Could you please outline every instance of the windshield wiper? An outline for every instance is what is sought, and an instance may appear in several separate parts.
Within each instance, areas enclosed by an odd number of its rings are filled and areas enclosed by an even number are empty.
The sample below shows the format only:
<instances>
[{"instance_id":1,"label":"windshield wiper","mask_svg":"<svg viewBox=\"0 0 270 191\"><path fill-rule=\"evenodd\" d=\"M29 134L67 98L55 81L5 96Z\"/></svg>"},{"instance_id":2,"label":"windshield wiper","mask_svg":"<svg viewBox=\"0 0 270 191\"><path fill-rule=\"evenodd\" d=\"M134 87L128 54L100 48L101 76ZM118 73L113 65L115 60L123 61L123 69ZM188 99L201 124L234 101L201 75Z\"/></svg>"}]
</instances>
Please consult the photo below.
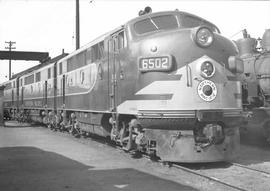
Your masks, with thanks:
<instances>
[{"instance_id":1,"label":"windshield wiper","mask_svg":"<svg viewBox=\"0 0 270 191\"><path fill-rule=\"evenodd\" d=\"M159 30L158 26L156 24L152 19L151 17L148 17L153 25L154 25L157 30Z\"/></svg>"}]
</instances>

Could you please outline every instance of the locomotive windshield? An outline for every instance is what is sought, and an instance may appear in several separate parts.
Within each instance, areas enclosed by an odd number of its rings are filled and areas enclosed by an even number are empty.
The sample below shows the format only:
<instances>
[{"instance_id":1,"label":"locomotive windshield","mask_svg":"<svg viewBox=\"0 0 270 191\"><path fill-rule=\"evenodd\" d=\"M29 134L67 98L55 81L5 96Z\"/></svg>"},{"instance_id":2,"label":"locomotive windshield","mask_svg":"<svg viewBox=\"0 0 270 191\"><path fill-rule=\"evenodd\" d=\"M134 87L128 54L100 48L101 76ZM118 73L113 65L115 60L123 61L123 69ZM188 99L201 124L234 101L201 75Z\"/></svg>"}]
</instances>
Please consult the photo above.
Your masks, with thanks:
<instances>
[{"instance_id":1,"label":"locomotive windshield","mask_svg":"<svg viewBox=\"0 0 270 191\"><path fill-rule=\"evenodd\" d=\"M191 28L201 26L203 26L201 25L209 27L214 32L220 33L219 29L214 25L205 20L198 17L196 17L188 15L183 15L183 18L181 18L181 26L185 28Z\"/></svg>"},{"instance_id":2,"label":"locomotive windshield","mask_svg":"<svg viewBox=\"0 0 270 191\"><path fill-rule=\"evenodd\" d=\"M213 32L215 32L219 33L219 29L216 26L209 22L201 18L192 15L181 13L183 14L175 15L174 14L168 15L163 15L148 17L142 20L138 21L134 24L134 29L136 33L137 34L141 35L142 34L159 31L162 30L167 30L179 28L192 28L204 25L205 26L207 26L212 29Z\"/></svg>"},{"instance_id":3,"label":"locomotive windshield","mask_svg":"<svg viewBox=\"0 0 270 191\"><path fill-rule=\"evenodd\" d=\"M135 23L134 28L137 34L142 34L154 31L160 30L173 29L178 28L178 24L176 16L172 15L161 15L163 16L149 17L143 20L139 21Z\"/></svg>"}]
</instances>

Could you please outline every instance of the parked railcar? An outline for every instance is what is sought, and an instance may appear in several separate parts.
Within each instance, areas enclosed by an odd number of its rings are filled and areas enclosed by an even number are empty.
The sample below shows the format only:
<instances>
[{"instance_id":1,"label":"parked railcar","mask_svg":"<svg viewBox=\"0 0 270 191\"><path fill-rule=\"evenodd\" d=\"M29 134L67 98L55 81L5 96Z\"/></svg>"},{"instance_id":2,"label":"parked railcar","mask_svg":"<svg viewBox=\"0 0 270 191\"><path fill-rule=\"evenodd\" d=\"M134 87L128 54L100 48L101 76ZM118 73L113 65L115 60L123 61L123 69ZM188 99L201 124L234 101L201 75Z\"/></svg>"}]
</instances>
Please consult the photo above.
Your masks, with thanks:
<instances>
[{"instance_id":1,"label":"parked railcar","mask_svg":"<svg viewBox=\"0 0 270 191\"><path fill-rule=\"evenodd\" d=\"M239 140L238 128L242 112L241 85L237 75L243 71L241 60L236 57L237 51L236 46L228 39L222 36L218 28L213 24L200 17L185 12L175 11L152 13L150 8L146 8L139 16L116 29L98 38L58 61L47 66L34 70L19 77L22 82L19 90L22 103L19 108L32 116L37 115L42 121L58 128L70 127L82 134L91 133L106 137L122 145L124 149L140 151L159 156L163 161L184 162L210 162L227 160L234 156ZM49 79L48 74L53 67L54 77ZM39 89L39 83L44 88L44 81L46 89ZM47 76L42 77L43 71L47 71ZM45 103L40 100L47 100L44 105L35 103ZM27 82L31 79L31 85Z\"/></svg>"},{"instance_id":2,"label":"parked railcar","mask_svg":"<svg viewBox=\"0 0 270 191\"><path fill-rule=\"evenodd\" d=\"M49 110L56 110L54 99L55 95L54 94L55 87L54 82L55 77L54 67L56 62L60 59L66 56L67 54L63 52L62 54L46 62L28 69L19 73L14 75L10 81L3 83L4 86L6 86L4 92L4 107L7 118L15 118L19 120L27 121L31 120L36 121L42 121L41 113L44 109Z\"/></svg>"}]
</instances>

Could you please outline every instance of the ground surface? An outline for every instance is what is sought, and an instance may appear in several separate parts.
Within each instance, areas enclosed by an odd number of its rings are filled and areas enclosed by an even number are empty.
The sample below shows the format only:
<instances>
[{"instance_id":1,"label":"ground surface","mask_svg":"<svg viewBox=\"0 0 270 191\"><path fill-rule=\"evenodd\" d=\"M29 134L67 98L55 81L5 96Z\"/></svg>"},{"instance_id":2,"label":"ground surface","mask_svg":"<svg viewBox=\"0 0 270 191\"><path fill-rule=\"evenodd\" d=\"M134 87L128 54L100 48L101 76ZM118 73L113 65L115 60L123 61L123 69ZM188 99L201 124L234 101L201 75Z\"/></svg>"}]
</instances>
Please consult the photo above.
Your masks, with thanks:
<instances>
[{"instance_id":1,"label":"ground surface","mask_svg":"<svg viewBox=\"0 0 270 191\"><path fill-rule=\"evenodd\" d=\"M143 190L157 190L197 190L189 186L186 186L180 183L164 179L157 176L158 172L146 172L152 169L147 169L145 164L140 164L134 159L124 156L120 153L98 143L93 142L92 146L82 144L67 137L60 136L44 128L38 128L24 127L22 128L15 127L11 128L0 128L0 190L7 191L13 190L18 191L23 190L28 191L55 190L59 191L66 190L73 190L88 191L92 190L96 191L105 190Z\"/></svg>"},{"instance_id":2,"label":"ground surface","mask_svg":"<svg viewBox=\"0 0 270 191\"><path fill-rule=\"evenodd\" d=\"M180 170L169 168L158 163L154 163L146 159L132 159L130 155L93 140L89 139L77 139L65 133L55 132L49 130L43 127L30 127L26 125L8 122L8 127L0 127L0 191L70 191L92 191L112 191L117 190L146 191L203 190L211 191L230 190L229 188ZM270 177L266 176L259 178L249 172L233 167L218 164L209 166L201 165L198 166L198 171L228 182L229 183L251 190L267 190L270 186ZM270 172L270 149L251 147L248 145L243 144L235 161L244 165Z\"/></svg>"}]
</instances>

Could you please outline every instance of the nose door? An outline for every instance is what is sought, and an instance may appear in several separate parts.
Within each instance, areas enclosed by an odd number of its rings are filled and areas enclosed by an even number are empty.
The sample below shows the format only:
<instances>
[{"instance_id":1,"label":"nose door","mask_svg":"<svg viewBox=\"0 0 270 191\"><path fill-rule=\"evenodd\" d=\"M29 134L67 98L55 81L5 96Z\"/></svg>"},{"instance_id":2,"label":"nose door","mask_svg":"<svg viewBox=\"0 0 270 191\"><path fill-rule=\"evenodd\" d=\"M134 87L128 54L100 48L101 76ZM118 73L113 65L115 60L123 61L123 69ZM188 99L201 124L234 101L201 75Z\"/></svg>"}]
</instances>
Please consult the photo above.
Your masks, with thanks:
<instances>
[{"instance_id":1,"label":"nose door","mask_svg":"<svg viewBox=\"0 0 270 191\"><path fill-rule=\"evenodd\" d=\"M124 74L122 70L121 61L121 54L123 53L124 41L124 33L123 29L120 29L120 30L111 35L111 36L108 42L109 52L108 56L109 56L108 60L109 82L108 80L109 96L109 107L110 111L117 112L117 106L120 104L122 92L121 91L121 86L124 81Z\"/></svg>"},{"instance_id":2,"label":"nose door","mask_svg":"<svg viewBox=\"0 0 270 191\"><path fill-rule=\"evenodd\" d=\"M118 130L118 114L117 107L119 104L121 95L120 88L120 60L119 35L124 31L122 29L111 35L109 40L108 41L108 51L109 49L108 58L108 81L109 105L109 109L112 114L112 118L114 122L115 126L112 128Z\"/></svg>"}]
</instances>

